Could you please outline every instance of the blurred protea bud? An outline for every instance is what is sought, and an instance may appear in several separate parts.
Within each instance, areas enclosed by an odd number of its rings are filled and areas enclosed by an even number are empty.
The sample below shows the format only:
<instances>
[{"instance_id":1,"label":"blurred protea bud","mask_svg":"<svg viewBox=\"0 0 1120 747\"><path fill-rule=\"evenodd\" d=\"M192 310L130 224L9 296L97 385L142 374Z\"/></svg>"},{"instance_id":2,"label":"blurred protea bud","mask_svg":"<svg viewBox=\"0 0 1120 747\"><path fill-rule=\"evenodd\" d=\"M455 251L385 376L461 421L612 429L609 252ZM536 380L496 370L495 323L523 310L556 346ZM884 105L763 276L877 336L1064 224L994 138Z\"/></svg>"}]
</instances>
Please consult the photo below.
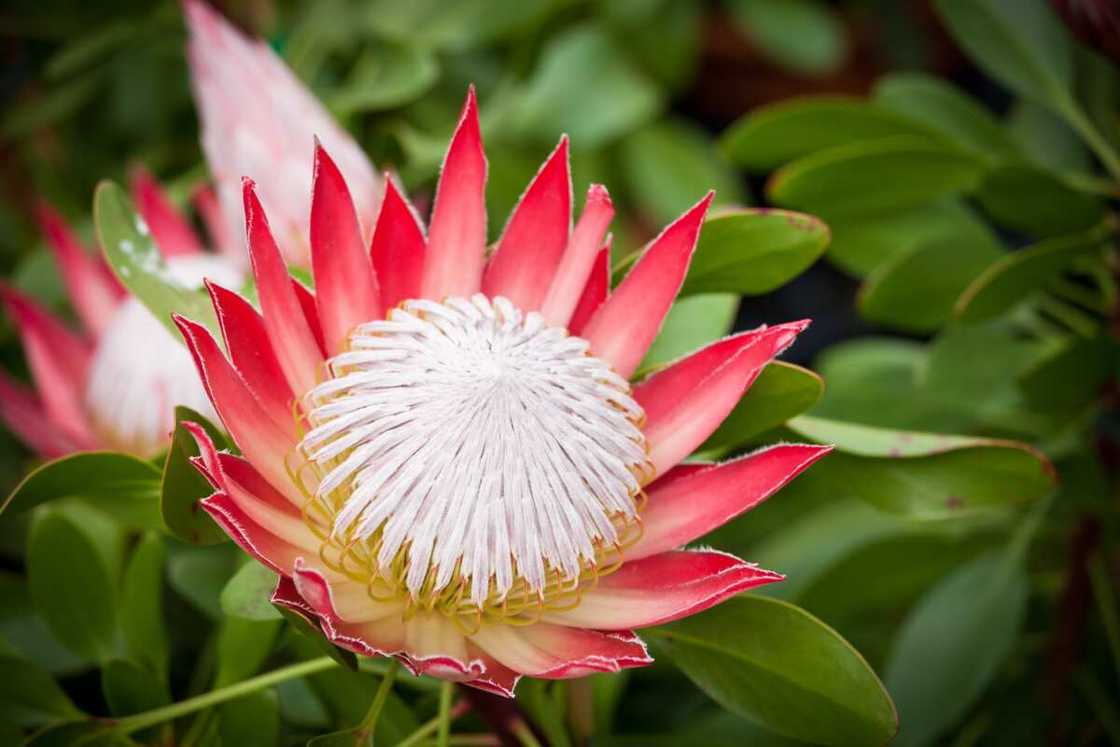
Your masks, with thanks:
<instances>
[{"instance_id":1,"label":"blurred protea bud","mask_svg":"<svg viewBox=\"0 0 1120 747\"><path fill-rule=\"evenodd\" d=\"M1120 63L1120 0L1051 0L1053 6L1079 39L1116 62Z\"/></svg>"}]
</instances>

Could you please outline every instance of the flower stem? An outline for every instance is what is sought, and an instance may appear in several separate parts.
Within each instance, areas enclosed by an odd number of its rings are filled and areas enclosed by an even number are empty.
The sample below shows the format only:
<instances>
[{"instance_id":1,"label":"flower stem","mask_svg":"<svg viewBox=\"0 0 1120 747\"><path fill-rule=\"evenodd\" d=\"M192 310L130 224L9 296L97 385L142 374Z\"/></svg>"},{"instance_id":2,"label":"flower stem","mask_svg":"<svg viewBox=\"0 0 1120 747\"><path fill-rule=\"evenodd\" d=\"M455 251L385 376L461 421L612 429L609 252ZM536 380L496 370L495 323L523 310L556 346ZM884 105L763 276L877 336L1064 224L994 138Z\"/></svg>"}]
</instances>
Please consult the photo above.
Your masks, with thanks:
<instances>
[{"instance_id":1,"label":"flower stem","mask_svg":"<svg viewBox=\"0 0 1120 747\"><path fill-rule=\"evenodd\" d=\"M129 734L163 722L170 721L181 717L272 686L278 683L323 671L337 666L337 662L330 657L322 657L280 668L237 683L172 704L123 718L118 722L116 732L123 734Z\"/></svg>"},{"instance_id":2,"label":"flower stem","mask_svg":"<svg viewBox=\"0 0 1120 747\"><path fill-rule=\"evenodd\" d=\"M449 741L451 720L450 715L450 710L453 691L453 683L449 681L444 681L441 687L439 705L438 720L437 747L448 747Z\"/></svg>"},{"instance_id":3,"label":"flower stem","mask_svg":"<svg viewBox=\"0 0 1120 747\"><path fill-rule=\"evenodd\" d=\"M397 747L414 747L422 742L430 735L438 730L441 722L441 714L430 720L421 726L402 741L398 743ZM455 706L450 709L449 716L451 722L466 713L469 709L469 705L465 700L460 700Z\"/></svg>"},{"instance_id":4,"label":"flower stem","mask_svg":"<svg viewBox=\"0 0 1120 747\"><path fill-rule=\"evenodd\" d=\"M400 665L396 659L392 659L380 683L370 707L362 721L358 726L359 741L372 741L372 736L375 731L379 718L392 687Z\"/></svg>"},{"instance_id":5,"label":"flower stem","mask_svg":"<svg viewBox=\"0 0 1120 747\"><path fill-rule=\"evenodd\" d=\"M519 718L510 725L510 731L518 740L523 747L542 747L532 730L524 719Z\"/></svg>"}]
</instances>

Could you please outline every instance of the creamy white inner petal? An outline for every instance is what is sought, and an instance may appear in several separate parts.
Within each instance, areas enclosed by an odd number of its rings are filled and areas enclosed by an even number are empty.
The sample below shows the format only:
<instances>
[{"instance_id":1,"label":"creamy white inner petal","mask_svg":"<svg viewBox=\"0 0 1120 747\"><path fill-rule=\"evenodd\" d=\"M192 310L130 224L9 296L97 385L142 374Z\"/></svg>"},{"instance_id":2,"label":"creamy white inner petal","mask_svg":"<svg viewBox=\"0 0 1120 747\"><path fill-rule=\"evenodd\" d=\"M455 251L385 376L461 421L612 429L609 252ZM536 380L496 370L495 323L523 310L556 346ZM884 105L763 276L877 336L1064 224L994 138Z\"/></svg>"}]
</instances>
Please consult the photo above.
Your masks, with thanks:
<instances>
[{"instance_id":1,"label":"creamy white inner petal","mask_svg":"<svg viewBox=\"0 0 1120 747\"><path fill-rule=\"evenodd\" d=\"M596 548L618 541L615 517L634 518L638 476L647 462L640 407L630 396L629 384L588 351L588 342L547 324L538 312L523 313L506 299L475 295L470 299L452 298L443 303L412 299L390 313L388 319L360 325L351 335L349 350L331 359L332 376L308 394L311 428L300 446L322 471L318 495L335 514L334 534L362 540L376 536L377 562L387 570L401 552L407 553L405 583L411 593L443 590L454 580L469 580L469 599L480 605L495 593L502 599L520 575L534 592L543 592L553 571L570 580L596 559Z\"/></svg>"},{"instance_id":2,"label":"creamy white inner petal","mask_svg":"<svg viewBox=\"0 0 1120 747\"><path fill-rule=\"evenodd\" d=\"M186 347L133 296L118 307L110 324L98 340L86 385L84 402L94 429L108 445L145 457L155 455L167 446L169 434L174 425L174 406L185 405L213 420L217 417L201 384L193 361ZM241 275L226 261L207 255L198 255L168 260L168 275L185 287L199 287L204 276L224 284L237 286Z\"/></svg>"}]
</instances>

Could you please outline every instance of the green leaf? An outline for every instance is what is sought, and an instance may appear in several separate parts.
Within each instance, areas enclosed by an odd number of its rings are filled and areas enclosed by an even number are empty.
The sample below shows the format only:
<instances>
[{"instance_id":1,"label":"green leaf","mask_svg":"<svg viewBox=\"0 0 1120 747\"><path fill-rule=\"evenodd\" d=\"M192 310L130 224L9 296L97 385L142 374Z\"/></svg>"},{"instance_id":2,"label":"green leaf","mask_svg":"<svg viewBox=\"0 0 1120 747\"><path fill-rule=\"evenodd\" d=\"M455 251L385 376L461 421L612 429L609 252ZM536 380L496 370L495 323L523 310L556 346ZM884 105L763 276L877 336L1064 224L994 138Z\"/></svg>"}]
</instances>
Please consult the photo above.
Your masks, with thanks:
<instances>
[{"instance_id":1,"label":"green leaf","mask_svg":"<svg viewBox=\"0 0 1120 747\"><path fill-rule=\"evenodd\" d=\"M51 507L37 514L33 522L27 548L28 577L32 596L36 607L57 639L77 654L92 659L107 659L118 650L116 573L120 567L113 557L119 554L122 538L119 529L107 518L92 510L76 511L76 505L65 509Z\"/></svg>"},{"instance_id":2,"label":"green leaf","mask_svg":"<svg viewBox=\"0 0 1120 747\"><path fill-rule=\"evenodd\" d=\"M148 668L141 666L128 659L111 659L103 665L101 672L101 682L102 690L111 713L115 716L126 716L167 705L170 701L166 683L160 680L154 672Z\"/></svg>"},{"instance_id":3,"label":"green leaf","mask_svg":"<svg viewBox=\"0 0 1120 747\"><path fill-rule=\"evenodd\" d=\"M782 735L824 745L886 745L899 726L890 698L869 666L838 634L805 611L781 601L743 594L703 613L650 631L675 664L721 705Z\"/></svg>"},{"instance_id":4,"label":"green leaf","mask_svg":"<svg viewBox=\"0 0 1120 747\"><path fill-rule=\"evenodd\" d=\"M269 600L277 582L277 575L272 571L260 563L251 560L244 564L225 586L220 597L222 611L227 615L253 620L271 620L280 619L281 615Z\"/></svg>"},{"instance_id":5,"label":"green leaf","mask_svg":"<svg viewBox=\"0 0 1120 747\"><path fill-rule=\"evenodd\" d=\"M112 720L88 718L80 721L55 724L33 734L23 743L23 747L135 747L136 743L115 730L115 725Z\"/></svg>"},{"instance_id":6,"label":"green leaf","mask_svg":"<svg viewBox=\"0 0 1120 747\"><path fill-rule=\"evenodd\" d=\"M74 654L56 639L34 607L26 578L22 575L6 572L0 574L0 640L10 644L11 649L23 656L33 658L36 664L56 676L64 676L88 669L94 663ZM0 651L8 648L0 643ZM4 718L0 714L0 723Z\"/></svg>"},{"instance_id":7,"label":"green leaf","mask_svg":"<svg viewBox=\"0 0 1120 747\"><path fill-rule=\"evenodd\" d=\"M148 228L136 212L123 189L111 181L103 181L98 185L94 198L94 218L96 223L98 240L108 263L120 281L132 295L139 299L152 314L163 323L175 340L180 340L181 336L171 317L174 312L204 324L216 335L219 331L211 302L204 290L185 287L169 273L167 265Z\"/></svg>"},{"instance_id":8,"label":"green leaf","mask_svg":"<svg viewBox=\"0 0 1120 747\"><path fill-rule=\"evenodd\" d=\"M123 581L120 611L125 647L131 660L145 666L157 677L157 681L165 681L168 667L168 641L164 624L162 599L163 579L167 553L162 537L153 532L144 536L136 547L127 565Z\"/></svg>"},{"instance_id":9,"label":"green leaf","mask_svg":"<svg viewBox=\"0 0 1120 747\"><path fill-rule=\"evenodd\" d=\"M1100 199L1086 194L1069 186L1051 173L1027 165L1009 165L996 169L987 175L975 195L984 209L996 222L1005 227L1045 237L1087 229L1100 221L1104 213L1104 207Z\"/></svg>"},{"instance_id":10,"label":"green leaf","mask_svg":"<svg viewBox=\"0 0 1120 747\"><path fill-rule=\"evenodd\" d=\"M1029 403L1038 410L1069 414L1080 413L1086 406L1102 397L1109 379L1116 367L1116 353L1114 343L1102 336L1089 339L1072 337L1062 342L1057 348L1019 375L1019 385Z\"/></svg>"},{"instance_id":11,"label":"green leaf","mask_svg":"<svg viewBox=\"0 0 1120 747\"><path fill-rule=\"evenodd\" d=\"M80 717L81 712L46 670L35 662L11 652L5 643L0 652L0 670L5 674L0 680L0 720L26 727L34 727L59 720Z\"/></svg>"},{"instance_id":12,"label":"green leaf","mask_svg":"<svg viewBox=\"0 0 1120 747\"><path fill-rule=\"evenodd\" d=\"M709 136L702 130L683 121L665 120L648 125L629 136L621 144L622 167L628 188L640 209L659 224L669 223L695 203L697 199L711 189L716 191L717 205L742 204L745 196L739 178L717 155Z\"/></svg>"},{"instance_id":13,"label":"green leaf","mask_svg":"<svg viewBox=\"0 0 1120 747\"><path fill-rule=\"evenodd\" d=\"M862 277L923 244L936 241L953 241L980 246L998 246L998 241L987 226L960 199L951 198L920 206L871 215L831 220L832 241L827 254L829 260L851 274Z\"/></svg>"},{"instance_id":14,"label":"green leaf","mask_svg":"<svg viewBox=\"0 0 1120 747\"><path fill-rule=\"evenodd\" d=\"M198 501L212 494L213 488L191 463L190 458L200 454L193 436L180 424L185 421L198 423L204 428L219 450L229 449L230 445L225 435L202 415L184 406L176 406L175 411L175 427L163 471L160 492L160 510L164 523L174 536L189 543L201 545L212 544L226 541L228 537L198 505Z\"/></svg>"},{"instance_id":15,"label":"green leaf","mask_svg":"<svg viewBox=\"0 0 1120 747\"><path fill-rule=\"evenodd\" d=\"M821 443L834 443L838 450L813 468L814 478L831 483L835 497L850 496L864 500L883 511L902 514L918 520L940 520L988 515L1009 505L1039 499L1053 488L1056 477L1053 467L1041 453L1022 443L975 437L899 431L799 415L787 424L795 433Z\"/></svg>"},{"instance_id":16,"label":"green leaf","mask_svg":"<svg viewBox=\"0 0 1120 747\"><path fill-rule=\"evenodd\" d=\"M848 53L847 34L843 24L829 5L819 0L728 0L729 9L742 30L758 47L762 53L778 64L795 72L810 75L822 75L833 71L843 63Z\"/></svg>"},{"instance_id":17,"label":"green leaf","mask_svg":"<svg viewBox=\"0 0 1120 747\"><path fill-rule=\"evenodd\" d=\"M222 618L220 599L221 592L236 570L244 555L238 547L228 544L201 547L177 546L168 563L168 580L172 588L200 611L215 621Z\"/></svg>"},{"instance_id":18,"label":"green leaf","mask_svg":"<svg viewBox=\"0 0 1120 747\"><path fill-rule=\"evenodd\" d=\"M893 112L858 99L834 96L821 96L809 98L795 98L755 109L728 128L721 138L721 147L730 160L742 166L759 171L769 171L789 161L842 145L908 136L917 138L932 137L931 130Z\"/></svg>"},{"instance_id":19,"label":"green leaf","mask_svg":"<svg viewBox=\"0 0 1120 747\"><path fill-rule=\"evenodd\" d=\"M608 3L600 6L602 15L612 28L614 38L646 71L671 92L676 92L693 81L700 59L699 50L705 9L698 4L668 0L653 0L652 2Z\"/></svg>"},{"instance_id":20,"label":"green leaf","mask_svg":"<svg viewBox=\"0 0 1120 747\"><path fill-rule=\"evenodd\" d=\"M429 90L439 78L439 66L437 58L430 50L419 47L387 42L372 42L359 57L344 84L334 91L328 100L332 110L343 116L359 113L391 109L409 103Z\"/></svg>"},{"instance_id":21,"label":"green leaf","mask_svg":"<svg viewBox=\"0 0 1120 747\"><path fill-rule=\"evenodd\" d=\"M159 471L151 463L126 454L110 452L82 452L69 455L42 465L30 472L11 493L0 508L0 512L12 514L22 512L51 501L65 498L78 497L113 515L131 527L157 529L161 527L158 512Z\"/></svg>"},{"instance_id":22,"label":"green leaf","mask_svg":"<svg viewBox=\"0 0 1120 747\"><path fill-rule=\"evenodd\" d=\"M271 690L263 690L222 704L218 709L221 741L222 745L236 745L240 747L273 747L278 743L280 727L280 709L277 694Z\"/></svg>"},{"instance_id":23,"label":"green leaf","mask_svg":"<svg viewBox=\"0 0 1120 747\"><path fill-rule=\"evenodd\" d=\"M1042 0L937 0L935 5L942 19L955 39L984 71L1017 93L1027 98L1051 104L1067 102L1073 83L1072 50L1068 34L1055 16L1047 3Z\"/></svg>"},{"instance_id":24,"label":"green leaf","mask_svg":"<svg viewBox=\"0 0 1120 747\"><path fill-rule=\"evenodd\" d=\"M257 673L272 651L282 624L281 620L259 621L230 617L222 620L218 635L217 650L217 670L213 687L219 688L241 681Z\"/></svg>"},{"instance_id":25,"label":"green leaf","mask_svg":"<svg viewBox=\"0 0 1120 747\"><path fill-rule=\"evenodd\" d=\"M822 378L810 370L782 361L775 361L766 366L741 400L719 427L698 450L704 454L721 455L749 443L753 438L783 424L791 418L809 409L817 402L825 388Z\"/></svg>"},{"instance_id":26,"label":"green leaf","mask_svg":"<svg viewBox=\"0 0 1120 747\"><path fill-rule=\"evenodd\" d=\"M515 132L552 144L565 131L580 148L593 149L609 142L651 120L663 106L660 91L621 53L607 34L595 24L585 24L571 28L551 37L542 52L540 63L517 100L510 122Z\"/></svg>"},{"instance_id":27,"label":"green leaf","mask_svg":"<svg viewBox=\"0 0 1120 747\"><path fill-rule=\"evenodd\" d=\"M750 295L761 295L782 286L804 271L822 255L830 240L829 227L815 217L783 210L763 209L730 209L721 211L706 219L681 294L726 292Z\"/></svg>"},{"instance_id":28,"label":"green leaf","mask_svg":"<svg viewBox=\"0 0 1120 747\"><path fill-rule=\"evenodd\" d=\"M887 261L872 272L859 292L859 310L867 320L914 332L933 332L950 319L957 299L967 286L988 267L1005 254L992 242L970 243L947 237L921 244L912 250Z\"/></svg>"},{"instance_id":29,"label":"green leaf","mask_svg":"<svg viewBox=\"0 0 1120 747\"><path fill-rule=\"evenodd\" d=\"M1019 100L1012 109L1007 122L1008 131L1018 144L1020 149L1030 161L1047 170L1061 172L1091 173L1093 168L1089 152L1078 136L1062 119L1045 107L1027 100Z\"/></svg>"},{"instance_id":30,"label":"green leaf","mask_svg":"<svg viewBox=\"0 0 1120 747\"><path fill-rule=\"evenodd\" d=\"M565 719L567 711L567 702L565 696L569 694L566 688L558 687L553 682L528 678L519 684L517 692L517 701L538 728L544 733L548 744L554 747L572 747L568 726Z\"/></svg>"},{"instance_id":31,"label":"green leaf","mask_svg":"<svg viewBox=\"0 0 1120 747\"><path fill-rule=\"evenodd\" d=\"M342 666L351 671L357 671L358 665L356 655L352 652L334 645L326 638L318 624L310 621L303 615L285 607L277 605L276 609L280 614L290 625L297 635L314 645L321 654L329 655Z\"/></svg>"},{"instance_id":32,"label":"green leaf","mask_svg":"<svg viewBox=\"0 0 1120 747\"><path fill-rule=\"evenodd\" d=\"M889 74L875 85L874 99L882 106L936 130L956 144L986 158L1016 158L1020 153L1007 132L993 115L975 101L944 80L927 74L906 72Z\"/></svg>"},{"instance_id":33,"label":"green leaf","mask_svg":"<svg viewBox=\"0 0 1120 747\"><path fill-rule=\"evenodd\" d=\"M554 0L465 0L449 6L440 0L416 0L406 3L389 0L375 0L362 6L365 11L362 16L373 32L400 42L457 50L466 50L513 34L542 19L554 5Z\"/></svg>"},{"instance_id":34,"label":"green leaf","mask_svg":"<svg viewBox=\"0 0 1120 747\"><path fill-rule=\"evenodd\" d=\"M970 190L978 184L984 172L983 164L974 155L956 148L913 138L900 138L837 147L802 158L786 166L772 176L767 188L772 202L819 215L828 220L838 217L871 215L915 207L953 193Z\"/></svg>"},{"instance_id":35,"label":"green leaf","mask_svg":"<svg viewBox=\"0 0 1120 747\"><path fill-rule=\"evenodd\" d=\"M1028 298L1032 294L1042 290L1062 272L1078 259L1098 255L1107 236L1108 230L1099 227L1082 233L1049 239L1008 255L991 266L966 288L959 298L954 310L957 317L966 322L984 321L997 317Z\"/></svg>"},{"instance_id":36,"label":"green leaf","mask_svg":"<svg viewBox=\"0 0 1120 747\"><path fill-rule=\"evenodd\" d=\"M739 303L738 296L727 294L699 294L679 299L671 308L656 339L650 347L639 369L639 375L669 363L726 335L732 326Z\"/></svg>"},{"instance_id":37,"label":"green leaf","mask_svg":"<svg viewBox=\"0 0 1120 747\"><path fill-rule=\"evenodd\" d=\"M1010 563L1003 552L996 551L982 556L957 570L931 589L909 615L895 643L886 668L885 680L899 708L903 728L896 745L926 745L966 713L1012 650L1026 611L1028 581L1020 563Z\"/></svg>"}]
</instances>

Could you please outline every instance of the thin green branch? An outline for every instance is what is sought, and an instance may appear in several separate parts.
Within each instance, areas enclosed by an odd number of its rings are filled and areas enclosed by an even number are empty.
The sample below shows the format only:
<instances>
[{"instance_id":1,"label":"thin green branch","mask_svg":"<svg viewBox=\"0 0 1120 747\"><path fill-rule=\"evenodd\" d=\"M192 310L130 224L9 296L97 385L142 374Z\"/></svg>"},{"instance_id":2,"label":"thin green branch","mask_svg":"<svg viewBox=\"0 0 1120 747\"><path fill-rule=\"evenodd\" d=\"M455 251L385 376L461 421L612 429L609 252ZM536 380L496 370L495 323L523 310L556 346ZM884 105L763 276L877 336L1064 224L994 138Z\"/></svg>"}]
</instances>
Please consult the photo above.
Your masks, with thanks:
<instances>
[{"instance_id":1,"label":"thin green branch","mask_svg":"<svg viewBox=\"0 0 1120 747\"><path fill-rule=\"evenodd\" d=\"M450 711L454 685L449 681L443 681L440 693L438 719L437 747L448 747L449 741L451 720Z\"/></svg>"},{"instance_id":2,"label":"thin green branch","mask_svg":"<svg viewBox=\"0 0 1120 747\"><path fill-rule=\"evenodd\" d=\"M400 665L396 659L392 659L386 672L383 676L370 707L357 729L360 739L369 738L375 731L379 718L392 687Z\"/></svg>"},{"instance_id":3,"label":"thin green branch","mask_svg":"<svg viewBox=\"0 0 1120 747\"><path fill-rule=\"evenodd\" d=\"M439 729L442 716L438 715L427 722L426 722L402 741L398 743L397 747L414 747L420 744ZM450 710L449 719L453 721L466 713L470 709L468 704L465 700L461 700Z\"/></svg>"}]
</instances>

